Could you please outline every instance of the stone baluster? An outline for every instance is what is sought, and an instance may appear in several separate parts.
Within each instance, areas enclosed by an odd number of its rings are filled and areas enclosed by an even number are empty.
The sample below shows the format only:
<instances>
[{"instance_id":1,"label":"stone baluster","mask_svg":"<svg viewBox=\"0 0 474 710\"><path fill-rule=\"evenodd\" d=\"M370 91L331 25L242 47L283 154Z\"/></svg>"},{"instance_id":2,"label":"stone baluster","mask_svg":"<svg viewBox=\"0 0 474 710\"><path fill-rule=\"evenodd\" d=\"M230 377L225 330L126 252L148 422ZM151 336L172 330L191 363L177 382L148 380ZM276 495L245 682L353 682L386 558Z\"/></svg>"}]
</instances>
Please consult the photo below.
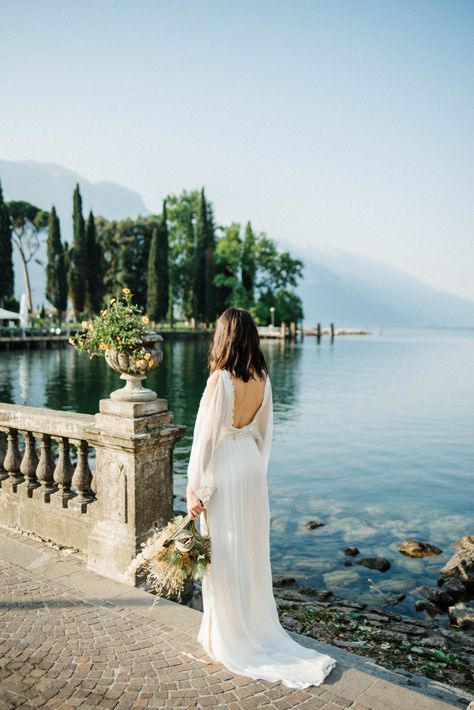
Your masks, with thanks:
<instances>
[{"instance_id":1,"label":"stone baluster","mask_svg":"<svg viewBox=\"0 0 474 710\"><path fill-rule=\"evenodd\" d=\"M59 456L53 476L54 480L62 493L63 500L72 498L74 494L71 489L71 485L74 468L70 458L70 444L67 437L62 437L58 439L59 445Z\"/></svg>"},{"instance_id":2,"label":"stone baluster","mask_svg":"<svg viewBox=\"0 0 474 710\"><path fill-rule=\"evenodd\" d=\"M77 496L77 502L81 504L86 504L95 499L91 489L92 476L88 461L88 442L82 439L79 443L75 444L77 452L77 463L72 478L72 483L75 489Z\"/></svg>"},{"instance_id":3,"label":"stone baluster","mask_svg":"<svg viewBox=\"0 0 474 710\"><path fill-rule=\"evenodd\" d=\"M21 462L20 469L26 480L27 481L28 489L37 488L40 484L37 478L36 472L39 461L36 449L36 443L35 438L32 432L27 431L24 435L25 441L25 448L23 457Z\"/></svg>"},{"instance_id":4,"label":"stone baluster","mask_svg":"<svg viewBox=\"0 0 474 710\"><path fill-rule=\"evenodd\" d=\"M55 467L52 452L52 445L51 436L47 434L42 434L40 437L41 444L40 451L40 458L36 473L39 480L42 486L42 491L47 501L49 502L49 497L56 489L56 485L53 476Z\"/></svg>"},{"instance_id":5,"label":"stone baluster","mask_svg":"<svg viewBox=\"0 0 474 710\"><path fill-rule=\"evenodd\" d=\"M8 479L9 476L4 467L4 462L7 448L6 443L6 438L5 433L0 431L0 486L2 480Z\"/></svg>"},{"instance_id":6,"label":"stone baluster","mask_svg":"<svg viewBox=\"0 0 474 710\"><path fill-rule=\"evenodd\" d=\"M20 470L21 462L21 455L18 444L18 431L13 428L9 428L7 436L7 450L3 465L9 475L11 484L14 492L16 492L17 486L23 482L24 478Z\"/></svg>"}]
</instances>

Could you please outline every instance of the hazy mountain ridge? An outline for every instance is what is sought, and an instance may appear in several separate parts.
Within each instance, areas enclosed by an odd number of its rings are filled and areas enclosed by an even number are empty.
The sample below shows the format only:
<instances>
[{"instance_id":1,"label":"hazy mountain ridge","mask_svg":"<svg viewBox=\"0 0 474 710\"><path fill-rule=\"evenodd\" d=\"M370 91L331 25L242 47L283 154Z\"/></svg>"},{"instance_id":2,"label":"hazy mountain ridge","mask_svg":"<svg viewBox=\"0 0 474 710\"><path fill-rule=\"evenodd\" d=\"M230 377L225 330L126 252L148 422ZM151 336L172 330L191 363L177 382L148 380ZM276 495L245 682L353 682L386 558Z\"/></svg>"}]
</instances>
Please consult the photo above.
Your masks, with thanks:
<instances>
[{"instance_id":1,"label":"hazy mountain ridge","mask_svg":"<svg viewBox=\"0 0 474 710\"><path fill-rule=\"evenodd\" d=\"M474 325L474 302L434 289L412 276L398 270L381 260L373 259L347 251L328 251L315 248L302 249L289 242L281 245L305 261L304 278L298 290L303 300L306 325L334 322L337 326L426 325ZM92 183L73 171L56 164L43 164L31 161L17 162L0 160L0 178L6 200L23 199L49 211L53 203L60 215L62 239L70 241L72 237L72 194L76 183L80 183L85 217L91 207L95 214L111 219L123 219L149 213L140 195L112 182ZM44 267L31 263L31 274L34 306L40 306L44 299ZM20 261L15 249L15 292L18 298L24 289ZM43 245L38 256L46 264L46 246Z\"/></svg>"},{"instance_id":2,"label":"hazy mountain ridge","mask_svg":"<svg viewBox=\"0 0 474 710\"><path fill-rule=\"evenodd\" d=\"M346 251L326 251L313 248L302 250L286 245L305 262L304 279L299 291L305 305L305 322L309 324L332 321L341 326L405 325L432 326L474 326L474 302L436 289L424 283L415 277L400 271L381 260L366 257Z\"/></svg>"},{"instance_id":3,"label":"hazy mountain ridge","mask_svg":"<svg viewBox=\"0 0 474 710\"><path fill-rule=\"evenodd\" d=\"M5 200L25 200L47 211L54 205L61 221L61 227L64 239L69 239L72 232L72 213L73 191L78 182L80 185L83 202L83 209L85 217L91 208L97 214L109 219L123 219L127 217L135 217L149 213L140 195L122 186L112 182L102 182L92 183L73 171L56 164L45 164L32 161L16 162L0 160L0 176Z\"/></svg>"}]
</instances>

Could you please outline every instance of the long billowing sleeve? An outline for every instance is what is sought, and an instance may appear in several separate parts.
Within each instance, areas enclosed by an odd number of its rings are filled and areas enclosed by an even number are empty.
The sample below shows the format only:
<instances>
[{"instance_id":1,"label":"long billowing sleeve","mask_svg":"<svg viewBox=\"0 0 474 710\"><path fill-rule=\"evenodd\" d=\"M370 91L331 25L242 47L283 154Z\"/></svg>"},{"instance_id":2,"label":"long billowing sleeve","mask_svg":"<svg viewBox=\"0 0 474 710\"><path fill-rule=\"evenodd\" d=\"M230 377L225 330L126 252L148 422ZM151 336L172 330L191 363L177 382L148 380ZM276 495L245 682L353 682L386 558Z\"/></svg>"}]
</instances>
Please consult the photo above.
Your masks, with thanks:
<instances>
[{"instance_id":1,"label":"long billowing sleeve","mask_svg":"<svg viewBox=\"0 0 474 710\"><path fill-rule=\"evenodd\" d=\"M225 390L223 378L220 372L216 371L209 377L203 394L200 403L195 423L192 447L188 466L187 475L190 486L206 506L215 488L212 473L211 461L224 419L226 410L225 405Z\"/></svg>"},{"instance_id":2,"label":"long billowing sleeve","mask_svg":"<svg viewBox=\"0 0 474 710\"><path fill-rule=\"evenodd\" d=\"M267 473L271 450L273 431L273 403L271 382L267 374L266 390L261 408L257 415L255 423L258 436L257 439L257 445L261 452L264 462L265 476Z\"/></svg>"}]
</instances>

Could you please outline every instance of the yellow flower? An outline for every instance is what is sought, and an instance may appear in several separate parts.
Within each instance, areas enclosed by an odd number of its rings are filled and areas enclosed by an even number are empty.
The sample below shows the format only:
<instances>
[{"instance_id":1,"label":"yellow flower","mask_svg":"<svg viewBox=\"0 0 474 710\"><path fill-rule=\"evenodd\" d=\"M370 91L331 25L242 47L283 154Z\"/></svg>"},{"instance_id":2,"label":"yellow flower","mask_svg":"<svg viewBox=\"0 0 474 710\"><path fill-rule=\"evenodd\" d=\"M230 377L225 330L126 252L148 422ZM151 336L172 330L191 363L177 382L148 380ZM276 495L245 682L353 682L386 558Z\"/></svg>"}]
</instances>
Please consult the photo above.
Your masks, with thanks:
<instances>
[{"instance_id":1,"label":"yellow flower","mask_svg":"<svg viewBox=\"0 0 474 710\"><path fill-rule=\"evenodd\" d=\"M82 329L84 330L88 328L89 324L89 322L87 321L82 321Z\"/></svg>"},{"instance_id":2,"label":"yellow flower","mask_svg":"<svg viewBox=\"0 0 474 710\"><path fill-rule=\"evenodd\" d=\"M141 360L137 360L136 363L135 363L138 368L143 368L141 367L146 366L146 361L143 359L139 359Z\"/></svg>"},{"instance_id":3,"label":"yellow flower","mask_svg":"<svg viewBox=\"0 0 474 710\"><path fill-rule=\"evenodd\" d=\"M141 321L143 324L147 324L149 323L149 319L148 316L145 315L141 317Z\"/></svg>"},{"instance_id":4,"label":"yellow flower","mask_svg":"<svg viewBox=\"0 0 474 710\"><path fill-rule=\"evenodd\" d=\"M128 294L132 293L131 292L129 288L123 288L122 291L123 293L128 295Z\"/></svg>"},{"instance_id":5,"label":"yellow flower","mask_svg":"<svg viewBox=\"0 0 474 710\"><path fill-rule=\"evenodd\" d=\"M151 358L151 354L148 352L144 354L144 358L145 360L149 360Z\"/></svg>"},{"instance_id":6,"label":"yellow flower","mask_svg":"<svg viewBox=\"0 0 474 710\"><path fill-rule=\"evenodd\" d=\"M101 316L105 316L107 314L107 310L105 309L101 311Z\"/></svg>"},{"instance_id":7,"label":"yellow flower","mask_svg":"<svg viewBox=\"0 0 474 710\"><path fill-rule=\"evenodd\" d=\"M116 300L115 298L111 298L109 301L110 304L113 304Z\"/></svg>"},{"instance_id":8,"label":"yellow flower","mask_svg":"<svg viewBox=\"0 0 474 710\"><path fill-rule=\"evenodd\" d=\"M152 359L150 359L148 362L148 366L150 369L153 365L154 367L155 361Z\"/></svg>"},{"instance_id":9,"label":"yellow flower","mask_svg":"<svg viewBox=\"0 0 474 710\"><path fill-rule=\"evenodd\" d=\"M108 348L107 344L105 342L101 342L99 345L99 349L102 350L107 350Z\"/></svg>"},{"instance_id":10,"label":"yellow flower","mask_svg":"<svg viewBox=\"0 0 474 710\"><path fill-rule=\"evenodd\" d=\"M74 340L72 338L68 338L68 342L73 345L75 344Z\"/></svg>"}]
</instances>

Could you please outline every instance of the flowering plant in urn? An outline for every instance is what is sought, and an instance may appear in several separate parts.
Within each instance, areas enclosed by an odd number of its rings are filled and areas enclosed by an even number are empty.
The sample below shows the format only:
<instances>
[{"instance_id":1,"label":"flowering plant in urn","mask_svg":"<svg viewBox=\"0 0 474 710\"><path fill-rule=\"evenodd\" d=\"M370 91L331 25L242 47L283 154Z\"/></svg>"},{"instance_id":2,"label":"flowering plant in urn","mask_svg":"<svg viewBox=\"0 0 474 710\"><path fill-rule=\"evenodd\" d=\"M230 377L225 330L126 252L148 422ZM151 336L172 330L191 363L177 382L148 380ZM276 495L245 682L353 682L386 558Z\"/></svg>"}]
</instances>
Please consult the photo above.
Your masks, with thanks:
<instances>
[{"instance_id":1,"label":"flowering plant in urn","mask_svg":"<svg viewBox=\"0 0 474 710\"><path fill-rule=\"evenodd\" d=\"M156 398L156 393L142 387L141 382L149 372L161 363L163 356L159 344L162 340L161 336L147 329L149 320L132 301L132 294L129 288L123 288L120 297L110 299L105 309L94 320L82 322L82 331L69 338L69 343L79 351L86 351L91 359L95 356L104 356L107 363L111 368L121 373L121 378L127 381L126 386L110 394L111 398L132 401L144 401Z\"/></svg>"}]
</instances>

